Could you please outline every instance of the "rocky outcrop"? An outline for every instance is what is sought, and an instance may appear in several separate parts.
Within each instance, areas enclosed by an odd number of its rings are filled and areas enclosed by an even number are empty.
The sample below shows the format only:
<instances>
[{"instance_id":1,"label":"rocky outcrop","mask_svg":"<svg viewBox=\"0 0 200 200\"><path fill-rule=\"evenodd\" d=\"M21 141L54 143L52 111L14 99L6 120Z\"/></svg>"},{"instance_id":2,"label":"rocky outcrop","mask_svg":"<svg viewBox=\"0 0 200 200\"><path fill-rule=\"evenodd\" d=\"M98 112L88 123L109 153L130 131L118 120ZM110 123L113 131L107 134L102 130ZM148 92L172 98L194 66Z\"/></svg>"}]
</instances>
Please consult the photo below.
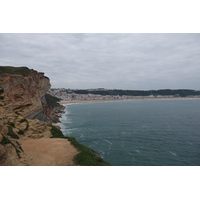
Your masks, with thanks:
<instances>
[{"instance_id":1,"label":"rocky outcrop","mask_svg":"<svg viewBox=\"0 0 200 200\"><path fill-rule=\"evenodd\" d=\"M65 137L59 129L59 127L53 126L51 122L58 122L60 113L64 107L57 103L57 99L46 93L50 87L49 79L45 77L43 73L39 73L35 70L31 70L25 67L0 67L0 166L10 166L35 165L39 166L58 165L79 165L78 161L83 165L108 165L108 163L104 162L96 152L80 144L73 138Z\"/></svg>"},{"instance_id":2,"label":"rocky outcrop","mask_svg":"<svg viewBox=\"0 0 200 200\"><path fill-rule=\"evenodd\" d=\"M52 126L51 122L58 122L59 118L57 113L54 112L56 109L61 111L62 107L60 104L56 103L53 105L46 100L46 94L50 87L50 83L49 78L45 77L43 73L38 73L37 71L29 69L25 67L0 67L0 165L27 165L27 160L22 148L21 149L20 141L30 139L49 138L52 136L51 132Z\"/></svg>"},{"instance_id":3,"label":"rocky outcrop","mask_svg":"<svg viewBox=\"0 0 200 200\"><path fill-rule=\"evenodd\" d=\"M26 117L32 116L35 117L34 113L40 113L40 118L45 121L45 115L42 104L41 99L50 88L50 84L49 79L42 74L34 70L30 70L30 72L28 76L24 76L19 74L7 74L7 76L4 75L6 74L1 74L0 81L0 87L3 88L4 92L4 97L3 104L11 111L17 112Z\"/></svg>"},{"instance_id":4,"label":"rocky outcrop","mask_svg":"<svg viewBox=\"0 0 200 200\"><path fill-rule=\"evenodd\" d=\"M51 87L49 78L43 75L45 73L38 73L37 71L29 69L25 67L11 68L13 67L0 67L0 87L4 92L0 99L1 99L0 105L4 106L8 112L14 111L15 113L19 113L23 116L29 119L38 119L42 121L54 122L58 122L58 117L56 117L57 113L52 110L55 109L62 110L63 108L58 102L55 106L51 106L51 104L47 104L46 97L45 95L50 88ZM23 75L23 69L27 73ZM21 74L17 73L21 71Z\"/></svg>"}]
</instances>

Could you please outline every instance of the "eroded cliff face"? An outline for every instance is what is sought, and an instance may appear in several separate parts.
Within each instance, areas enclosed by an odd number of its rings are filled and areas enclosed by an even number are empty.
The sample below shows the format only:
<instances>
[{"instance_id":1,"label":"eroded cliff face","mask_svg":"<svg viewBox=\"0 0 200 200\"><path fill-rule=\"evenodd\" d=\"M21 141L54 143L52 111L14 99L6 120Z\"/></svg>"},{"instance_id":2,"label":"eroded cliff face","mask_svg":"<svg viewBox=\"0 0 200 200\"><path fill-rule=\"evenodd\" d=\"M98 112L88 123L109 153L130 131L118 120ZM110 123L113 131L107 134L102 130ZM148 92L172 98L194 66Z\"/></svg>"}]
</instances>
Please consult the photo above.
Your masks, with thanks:
<instances>
[{"instance_id":1,"label":"eroded cliff face","mask_svg":"<svg viewBox=\"0 0 200 200\"><path fill-rule=\"evenodd\" d=\"M15 74L3 74L2 73L3 77L0 77L0 87L2 87L4 91L4 95L3 106L5 106L11 111L19 112L19 113L25 117L32 118L40 114L43 114L43 119L45 118L41 99L50 88L50 83L49 79L42 74L37 72L38 71L30 70L30 75L26 76Z\"/></svg>"},{"instance_id":2,"label":"eroded cliff face","mask_svg":"<svg viewBox=\"0 0 200 200\"><path fill-rule=\"evenodd\" d=\"M53 125L49 122L54 122L58 121L58 117L54 114L51 107L47 103L45 97L46 92L50 89L50 83L49 78L45 77L43 73L39 73L35 70L31 70L25 67L24 68L0 67L0 165L27 165L27 158L22 149L20 143L21 140L25 139L29 139L48 138L52 136L51 131Z\"/></svg>"}]
</instances>

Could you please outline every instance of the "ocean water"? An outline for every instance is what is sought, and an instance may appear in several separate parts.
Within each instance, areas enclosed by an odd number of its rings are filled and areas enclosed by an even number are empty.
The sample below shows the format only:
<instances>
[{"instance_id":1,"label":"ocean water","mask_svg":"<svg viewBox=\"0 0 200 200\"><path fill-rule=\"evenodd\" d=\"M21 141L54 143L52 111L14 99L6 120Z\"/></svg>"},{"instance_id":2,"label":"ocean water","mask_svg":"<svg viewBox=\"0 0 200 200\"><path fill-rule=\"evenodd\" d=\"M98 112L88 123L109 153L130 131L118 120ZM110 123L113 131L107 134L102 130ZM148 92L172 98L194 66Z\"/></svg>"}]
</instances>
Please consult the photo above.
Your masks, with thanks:
<instances>
[{"instance_id":1,"label":"ocean water","mask_svg":"<svg viewBox=\"0 0 200 200\"><path fill-rule=\"evenodd\" d=\"M68 136L74 137L81 143L93 149L97 152L107 161L114 166L200 166L200 99L185 99L183 100L147 100L127 101L92 103L88 103L72 104L66 105L66 113L63 115L61 127L64 134Z\"/></svg>"}]
</instances>

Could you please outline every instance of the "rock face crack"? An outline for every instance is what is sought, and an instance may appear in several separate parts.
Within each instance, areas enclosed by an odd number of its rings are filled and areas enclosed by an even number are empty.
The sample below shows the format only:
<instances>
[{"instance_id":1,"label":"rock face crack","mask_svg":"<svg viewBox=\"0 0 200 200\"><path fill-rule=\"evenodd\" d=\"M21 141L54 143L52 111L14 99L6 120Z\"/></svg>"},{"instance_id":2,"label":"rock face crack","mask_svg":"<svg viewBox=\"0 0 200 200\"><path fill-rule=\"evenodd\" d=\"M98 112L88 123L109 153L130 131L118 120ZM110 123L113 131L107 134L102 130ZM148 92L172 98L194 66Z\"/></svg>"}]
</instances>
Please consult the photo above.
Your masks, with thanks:
<instances>
[{"instance_id":1,"label":"rock face crack","mask_svg":"<svg viewBox=\"0 0 200 200\"><path fill-rule=\"evenodd\" d=\"M13 109L15 110L12 111L18 111L18 110L22 111L22 110L27 108L28 107L33 105L30 103L29 104L21 105Z\"/></svg>"}]
</instances>

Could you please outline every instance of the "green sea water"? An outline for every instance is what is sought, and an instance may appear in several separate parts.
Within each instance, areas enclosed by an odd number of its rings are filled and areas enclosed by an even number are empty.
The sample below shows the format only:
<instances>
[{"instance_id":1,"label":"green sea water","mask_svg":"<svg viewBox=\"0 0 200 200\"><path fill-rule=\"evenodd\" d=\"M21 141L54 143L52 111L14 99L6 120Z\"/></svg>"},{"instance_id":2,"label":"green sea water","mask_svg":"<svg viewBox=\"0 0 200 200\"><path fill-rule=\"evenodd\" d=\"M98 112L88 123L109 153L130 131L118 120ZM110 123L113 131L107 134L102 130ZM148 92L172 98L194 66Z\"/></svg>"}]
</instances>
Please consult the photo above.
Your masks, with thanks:
<instances>
[{"instance_id":1,"label":"green sea water","mask_svg":"<svg viewBox=\"0 0 200 200\"><path fill-rule=\"evenodd\" d=\"M97 152L107 161L114 166L200 166L200 99L185 99L183 100L147 100L112 102L92 103L83 103L66 105L66 113L63 115L61 127L64 134L68 136L74 137L81 143L93 149Z\"/></svg>"}]
</instances>

